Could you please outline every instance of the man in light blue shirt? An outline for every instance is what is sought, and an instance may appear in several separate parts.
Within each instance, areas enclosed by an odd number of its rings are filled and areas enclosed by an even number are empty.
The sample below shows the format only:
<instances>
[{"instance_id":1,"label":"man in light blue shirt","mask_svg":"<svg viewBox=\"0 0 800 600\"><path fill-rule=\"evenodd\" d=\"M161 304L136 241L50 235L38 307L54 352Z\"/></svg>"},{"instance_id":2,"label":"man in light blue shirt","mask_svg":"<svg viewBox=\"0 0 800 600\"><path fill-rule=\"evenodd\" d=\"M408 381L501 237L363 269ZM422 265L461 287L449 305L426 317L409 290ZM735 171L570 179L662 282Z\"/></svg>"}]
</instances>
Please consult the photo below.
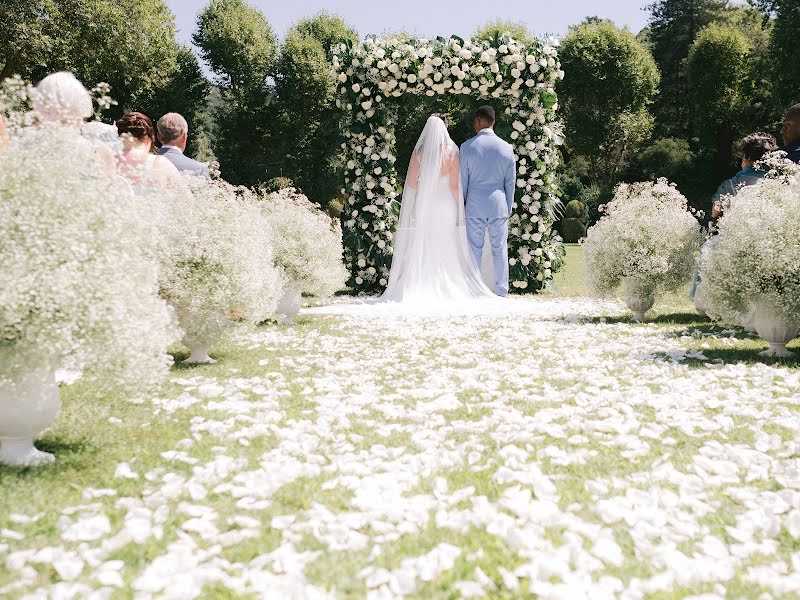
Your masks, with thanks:
<instances>
[{"instance_id":1,"label":"man in light blue shirt","mask_svg":"<svg viewBox=\"0 0 800 600\"><path fill-rule=\"evenodd\" d=\"M507 296L509 289L508 235L508 222L512 211L516 182L516 160L512 146L494 134L495 112L491 106L483 106L476 111L474 125L477 135L464 143L461 148L461 183L466 205L466 228L469 244L476 263L480 269L486 231L488 230L492 252L495 277L495 293L499 296Z\"/></svg>"}]
</instances>

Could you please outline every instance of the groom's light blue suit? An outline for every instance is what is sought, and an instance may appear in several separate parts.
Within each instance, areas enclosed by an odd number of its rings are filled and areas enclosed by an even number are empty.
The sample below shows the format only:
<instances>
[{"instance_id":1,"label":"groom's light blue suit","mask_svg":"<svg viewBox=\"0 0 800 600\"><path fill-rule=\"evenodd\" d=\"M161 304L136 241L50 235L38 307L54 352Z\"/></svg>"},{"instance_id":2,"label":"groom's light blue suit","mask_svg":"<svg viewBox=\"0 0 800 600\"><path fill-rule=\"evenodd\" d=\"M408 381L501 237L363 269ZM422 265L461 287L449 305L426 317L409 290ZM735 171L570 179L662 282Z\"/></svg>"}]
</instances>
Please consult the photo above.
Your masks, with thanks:
<instances>
[{"instance_id":1,"label":"groom's light blue suit","mask_svg":"<svg viewBox=\"0 0 800 600\"><path fill-rule=\"evenodd\" d=\"M483 129L474 137L464 143L461 148L461 182L466 205L466 227L468 240L476 263L480 269L486 230L488 229L491 243L495 276L495 294L506 297L509 289L508 238L508 220L512 209L516 184L516 161L512 146L497 136L492 129Z\"/></svg>"}]
</instances>

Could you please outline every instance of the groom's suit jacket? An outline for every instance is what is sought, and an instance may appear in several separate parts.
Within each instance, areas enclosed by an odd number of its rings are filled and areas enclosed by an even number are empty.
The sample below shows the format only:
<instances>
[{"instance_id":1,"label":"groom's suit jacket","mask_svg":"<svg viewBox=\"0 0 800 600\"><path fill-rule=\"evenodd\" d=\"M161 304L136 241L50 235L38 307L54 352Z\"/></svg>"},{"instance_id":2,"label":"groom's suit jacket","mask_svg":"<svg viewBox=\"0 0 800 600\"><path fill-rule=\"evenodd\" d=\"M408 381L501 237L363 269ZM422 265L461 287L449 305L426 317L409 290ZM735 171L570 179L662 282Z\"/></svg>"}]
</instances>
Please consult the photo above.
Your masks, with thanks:
<instances>
[{"instance_id":1,"label":"groom's suit jacket","mask_svg":"<svg viewBox=\"0 0 800 600\"><path fill-rule=\"evenodd\" d=\"M516 184L516 161L512 146L500 138L490 129L483 129L474 137L466 141L461 147L460 159L461 163L461 183L466 205L467 218L487 219L506 218L511 214Z\"/></svg>"}]
</instances>

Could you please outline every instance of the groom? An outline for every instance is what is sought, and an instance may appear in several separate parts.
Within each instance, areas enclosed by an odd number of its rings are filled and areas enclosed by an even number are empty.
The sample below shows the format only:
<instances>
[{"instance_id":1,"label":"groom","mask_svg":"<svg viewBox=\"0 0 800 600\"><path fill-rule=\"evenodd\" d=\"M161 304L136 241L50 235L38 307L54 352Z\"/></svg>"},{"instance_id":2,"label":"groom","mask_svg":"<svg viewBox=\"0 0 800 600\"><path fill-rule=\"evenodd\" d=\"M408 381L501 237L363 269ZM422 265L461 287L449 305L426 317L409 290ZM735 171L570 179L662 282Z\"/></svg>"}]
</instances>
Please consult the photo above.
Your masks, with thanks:
<instances>
[{"instance_id":1,"label":"groom","mask_svg":"<svg viewBox=\"0 0 800 600\"><path fill-rule=\"evenodd\" d=\"M516 183L516 159L511 145L501 139L494 133L495 111L491 106L482 106L476 112L474 125L477 135L464 143L461 148L461 180L466 206L466 226L468 241L476 263L480 269L486 230L488 229L492 250L495 278L495 293L499 296L507 296L509 290L508 233L508 222L512 208Z\"/></svg>"}]
</instances>

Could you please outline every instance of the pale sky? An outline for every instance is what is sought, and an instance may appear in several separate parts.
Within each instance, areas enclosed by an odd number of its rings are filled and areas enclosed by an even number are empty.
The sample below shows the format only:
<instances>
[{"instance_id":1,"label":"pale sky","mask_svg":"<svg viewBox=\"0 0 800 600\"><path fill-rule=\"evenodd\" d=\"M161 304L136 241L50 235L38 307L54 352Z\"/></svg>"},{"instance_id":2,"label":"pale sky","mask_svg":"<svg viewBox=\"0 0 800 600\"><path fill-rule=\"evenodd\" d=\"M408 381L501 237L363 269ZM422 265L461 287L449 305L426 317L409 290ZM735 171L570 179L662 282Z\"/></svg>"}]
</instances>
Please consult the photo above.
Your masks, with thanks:
<instances>
[{"instance_id":1,"label":"pale sky","mask_svg":"<svg viewBox=\"0 0 800 600\"><path fill-rule=\"evenodd\" d=\"M456 35L467 38L482 24L499 18L526 23L529 30L538 35L551 34L563 35L570 25L577 24L587 16L597 16L611 19L619 26L627 26L636 34L647 24L648 15L643 8L652 0L393 0L389 1L349 0L324 1L320 0L249 0L263 12L276 34L281 37L297 20L323 10L340 15L362 35L401 30L430 37ZM194 28L197 13L208 4L208 0L167 0L175 14L180 40L188 44Z\"/></svg>"}]
</instances>

